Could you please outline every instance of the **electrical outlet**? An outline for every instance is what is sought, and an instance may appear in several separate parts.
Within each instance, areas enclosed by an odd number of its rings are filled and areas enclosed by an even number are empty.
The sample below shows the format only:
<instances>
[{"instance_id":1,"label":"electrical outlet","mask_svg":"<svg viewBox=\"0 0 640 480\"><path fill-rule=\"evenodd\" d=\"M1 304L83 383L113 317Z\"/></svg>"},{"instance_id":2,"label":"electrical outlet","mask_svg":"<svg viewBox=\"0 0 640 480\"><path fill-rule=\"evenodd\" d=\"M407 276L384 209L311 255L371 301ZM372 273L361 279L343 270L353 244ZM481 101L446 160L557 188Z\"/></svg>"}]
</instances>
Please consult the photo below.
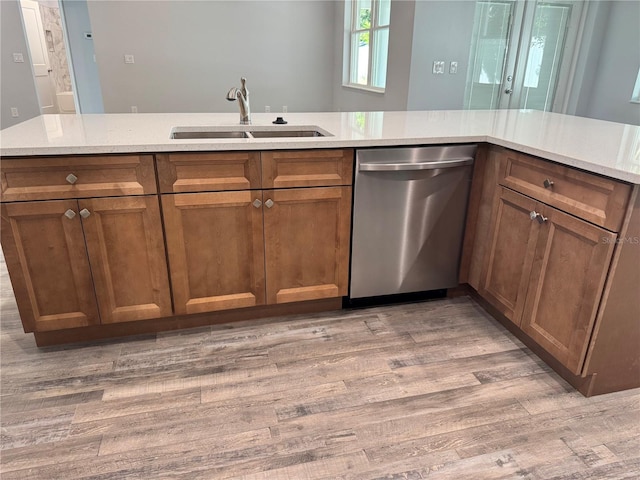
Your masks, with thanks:
<instances>
[{"instance_id":1,"label":"electrical outlet","mask_svg":"<svg viewBox=\"0 0 640 480\"><path fill-rule=\"evenodd\" d=\"M270 113L271 111L271 107L268 105L266 105L265 108L265 113Z\"/></svg>"},{"instance_id":2,"label":"electrical outlet","mask_svg":"<svg viewBox=\"0 0 640 480\"><path fill-rule=\"evenodd\" d=\"M432 73L435 74L444 74L445 65L445 61L435 61L433 62L433 66Z\"/></svg>"},{"instance_id":3,"label":"electrical outlet","mask_svg":"<svg viewBox=\"0 0 640 480\"><path fill-rule=\"evenodd\" d=\"M138 113L138 109L137 106L131 106L131 113Z\"/></svg>"},{"instance_id":4,"label":"electrical outlet","mask_svg":"<svg viewBox=\"0 0 640 480\"><path fill-rule=\"evenodd\" d=\"M124 63L127 64L133 64L135 63L134 56L135 55L129 54L125 54L124 57Z\"/></svg>"},{"instance_id":5,"label":"electrical outlet","mask_svg":"<svg viewBox=\"0 0 640 480\"><path fill-rule=\"evenodd\" d=\"M16 63L24 63L24 57L22 53L13 53L13 61Z\"/></svg>"},{"instance_id":6,"label":"electrical outlet","mask_svg":"<svg viewBox=\"0 0 640 480\"><path fill-rule=\"evenodd\" d=\"M11 110L11 116L15 118L19 117L19 113L17 108L15 107L11 107L10 112Z\"/></svg>"},{"instance_id":7,"label":"electrical outlet","mask_svg":"<svg viewBox=\"0 0 640 480\"><path fill-rule=\"evenodd\" d=\"M289 112L288 111L288 107L287 106L283 106L282 108L282 112L285 113Z\"/></svg>"},{"instance_id":8,"label":"electrical outlet","mask_svg":"<svg viewBox=\"0 0 640 480\"><path fill-rule=\"evenodd\" d=\"M449 74L457 74L458 68L458 62L456 61L451 61L450 63L449 70Z\"/></svg>"}]
</instances>

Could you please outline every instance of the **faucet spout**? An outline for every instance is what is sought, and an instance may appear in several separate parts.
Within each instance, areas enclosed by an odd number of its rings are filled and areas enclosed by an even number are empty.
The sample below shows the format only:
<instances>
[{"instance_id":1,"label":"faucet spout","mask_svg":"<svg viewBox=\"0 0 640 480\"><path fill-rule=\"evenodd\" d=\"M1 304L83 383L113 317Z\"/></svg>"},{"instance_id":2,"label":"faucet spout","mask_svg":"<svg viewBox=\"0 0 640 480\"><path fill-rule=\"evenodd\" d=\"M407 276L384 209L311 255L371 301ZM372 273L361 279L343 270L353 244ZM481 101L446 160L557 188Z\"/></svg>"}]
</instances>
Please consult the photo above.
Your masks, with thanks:
<instances>
[{"instance_id":1,"label":"faucet spout","mask_svg":"<svg viewBox=\"0 0 640 480\"><path fill-rule=\"evenodd\" d=\"M251 124L250 112L249 97L249 92L246 86L246 78L242 76L241 81L242 86L239 88L235 87L231 88L227 94L226 99L230 101L238 101L239 108L240 112L240 124Z\"/></svg>"}]
</instances>

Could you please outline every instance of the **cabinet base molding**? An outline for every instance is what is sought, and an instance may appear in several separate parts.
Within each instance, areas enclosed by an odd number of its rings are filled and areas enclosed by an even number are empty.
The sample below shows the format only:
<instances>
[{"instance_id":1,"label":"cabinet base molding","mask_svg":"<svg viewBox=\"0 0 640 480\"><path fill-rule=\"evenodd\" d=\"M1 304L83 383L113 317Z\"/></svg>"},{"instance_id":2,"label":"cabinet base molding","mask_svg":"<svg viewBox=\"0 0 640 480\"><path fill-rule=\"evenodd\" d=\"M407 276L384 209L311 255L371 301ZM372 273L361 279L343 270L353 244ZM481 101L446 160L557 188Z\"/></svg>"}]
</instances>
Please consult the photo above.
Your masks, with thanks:
<instances>
[{"instance_id":1,"label":"cabinet base molding","mask_svg":"<svg viewBox=\"0 0 640 480\"><path fill-rule=\"evenodd\" d=\"M342 297L277 305L270 305L209 313L168 317L151 320L111 324L94 325L85 327L33 333L37 346L42 347L55 345L85 342L129 336L149 334L166 331L199 327L218 324L280 316L306 314L338 310L342 309Z\"/></svg>"},{"instance_id":2,"label":"cabinet base molding","mask_svg":"<svg viewBox=\"0 0 640 480\"><path fill-rule=\"evenodd\" d=\"M600 374L596 372L585 376L575 375L541 347L498 310L482 297L471 287L467 286L469 295L475 300L496 320L523 343L562 378L574 388L587 397L640 387L640 377L636 375L613 374L609 372Z\"/></svg>"}]
</instances>

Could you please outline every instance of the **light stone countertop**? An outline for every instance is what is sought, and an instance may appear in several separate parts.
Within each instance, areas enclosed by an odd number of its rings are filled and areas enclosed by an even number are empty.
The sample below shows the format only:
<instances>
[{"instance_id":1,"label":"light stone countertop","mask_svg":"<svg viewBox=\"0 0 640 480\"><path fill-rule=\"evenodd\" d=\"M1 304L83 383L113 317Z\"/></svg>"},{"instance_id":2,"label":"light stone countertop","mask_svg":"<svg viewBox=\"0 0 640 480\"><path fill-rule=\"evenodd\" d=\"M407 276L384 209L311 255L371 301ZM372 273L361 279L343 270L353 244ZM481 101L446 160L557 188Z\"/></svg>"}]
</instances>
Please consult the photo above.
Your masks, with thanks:
<instances>
[{"instance_id":1,"label":"light stone countertop","mask_svg":"<svg viewBox=\"0 0 640 480\"><path fill-rule=\"evenodd\" d=\"M99 114L83 115L43 115L0 131L0 155L4 157L57 155L205 151L365 147L488 142L635 184L640 184L640 127L573 116L529 110L454 110L448 111L288 113L284 115L289 127L316 126L334 135L325 137L173 140L170 136L171 128L190 126L233 127L238 125L239 115L234 113ZM277 113L253 113L252 126L270 126Z\"/></svg>"}]
</instances>

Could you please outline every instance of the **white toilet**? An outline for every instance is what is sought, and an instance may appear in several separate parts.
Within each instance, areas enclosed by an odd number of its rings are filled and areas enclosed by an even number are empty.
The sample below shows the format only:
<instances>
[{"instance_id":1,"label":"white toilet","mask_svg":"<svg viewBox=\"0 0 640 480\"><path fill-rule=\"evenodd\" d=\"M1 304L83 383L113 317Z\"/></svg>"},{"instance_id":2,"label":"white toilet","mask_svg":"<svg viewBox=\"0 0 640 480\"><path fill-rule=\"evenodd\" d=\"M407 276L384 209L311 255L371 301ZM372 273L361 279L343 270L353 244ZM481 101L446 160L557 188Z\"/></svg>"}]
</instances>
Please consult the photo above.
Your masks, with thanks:
<instances>
[{"instance_id":1,"label":"white toilet","mask_svg":"<svg viewBox=\"0 0 640 480\"><path fill-rule=\"evenodd\" d=\"M76 113L73 92L64 92L60 93L57 93L57 98L59 113L64 114L71 114Z\"/></svg>"}]
</instances>

